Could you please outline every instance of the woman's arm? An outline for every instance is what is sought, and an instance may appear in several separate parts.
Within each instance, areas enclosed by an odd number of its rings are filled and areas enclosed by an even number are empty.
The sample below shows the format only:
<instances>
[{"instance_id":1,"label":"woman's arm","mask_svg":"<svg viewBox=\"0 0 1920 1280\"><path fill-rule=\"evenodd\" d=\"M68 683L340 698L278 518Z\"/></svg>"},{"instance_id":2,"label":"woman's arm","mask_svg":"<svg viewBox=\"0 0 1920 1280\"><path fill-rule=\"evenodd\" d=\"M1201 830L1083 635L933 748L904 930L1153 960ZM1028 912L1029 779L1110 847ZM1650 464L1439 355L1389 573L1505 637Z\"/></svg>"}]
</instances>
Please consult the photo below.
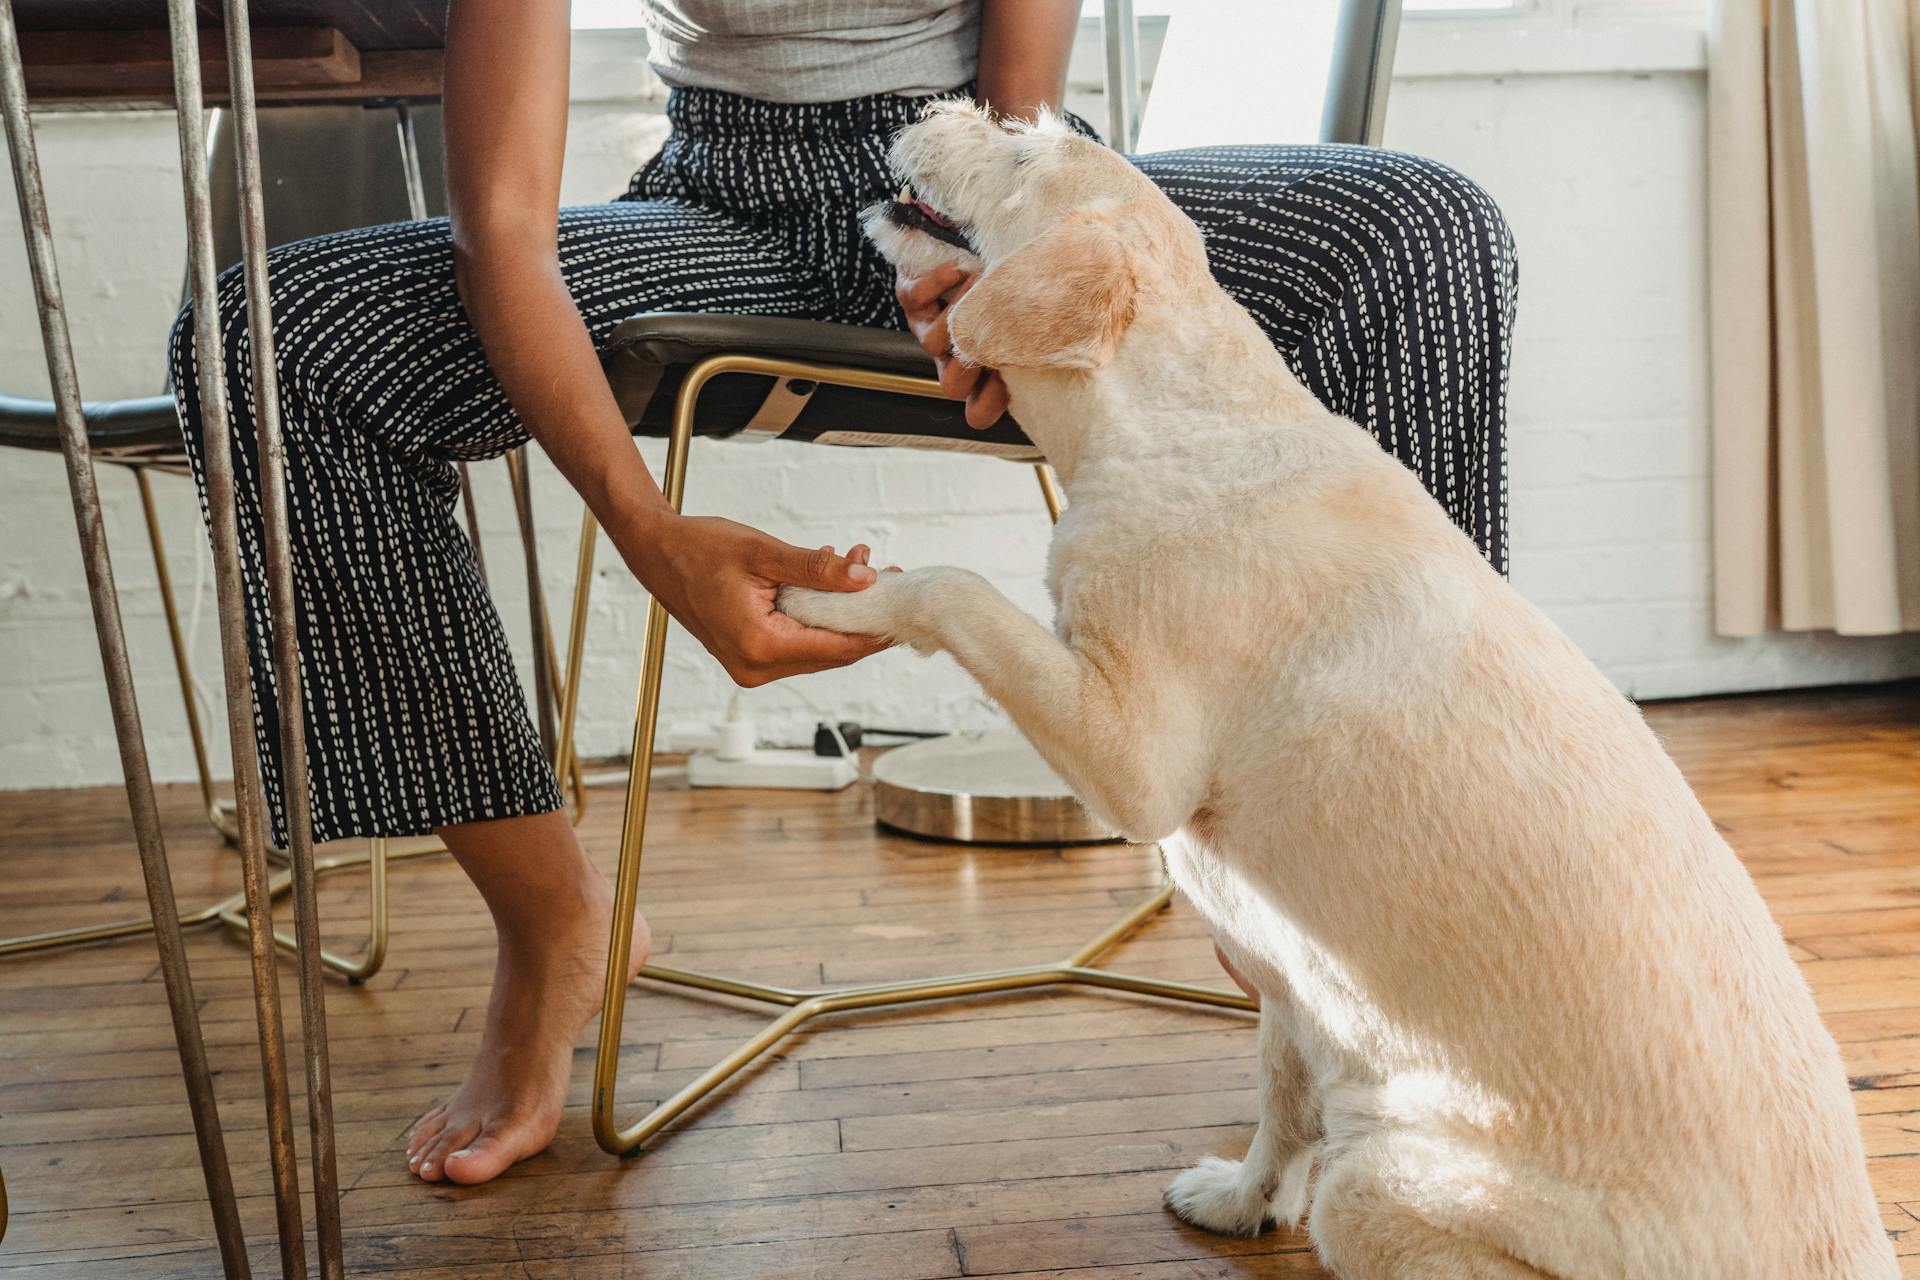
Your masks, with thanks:
<instances>
[{"instance_id":1,"label":"woman's arm","mask_svg":"<svg viewBox=\"0 0 1920 1280\"><path fill-rule=\"evenodd\" d=\"M1033 119L1042 105L1063 108L1068 63L1081 6L1077 0L982 0L977 78L980 98L997 115Z\"/></svg>"},{"instance_id":2,"label":"woman's arm","mask_svg":"<svg viewBox=\"0 0 1920 1280\"><path fill-rule=\"evenodd\" d=\"M1067 69L1080 8L1079 0L984 0L981 15L978 85L979 99L997 115L1033 119L1042 106L1063 107ZM966 419L974 429L987 429L1007 411L1007 387L995 371L954 360L944 315L965 293L974 279L955 267L944 267L920 276L899 275L895 290L913 333L936 361L946 396L967 401Z\"/></svg>"},{"instance_id":3,"label":"woman's arm","mask_svg":"<svg viewBox=\"0 0 1920 1280\"><path fill-rule=\"evenodd\" d=\"M802 628L772 608L773 593L782 582L854 591L874 580L861 547L850 558L794 547L733 522L677 516L641 460L604 376L587 328L564 283L558 258L557 217L567 118L570 29L568 0L453 0L449 20L444 96L447 176L458 291L497 377L531 434L587 502L632 571L743 685L844 664L872 652L872 646L831 633Z\"/></svg>"}]
</instances>

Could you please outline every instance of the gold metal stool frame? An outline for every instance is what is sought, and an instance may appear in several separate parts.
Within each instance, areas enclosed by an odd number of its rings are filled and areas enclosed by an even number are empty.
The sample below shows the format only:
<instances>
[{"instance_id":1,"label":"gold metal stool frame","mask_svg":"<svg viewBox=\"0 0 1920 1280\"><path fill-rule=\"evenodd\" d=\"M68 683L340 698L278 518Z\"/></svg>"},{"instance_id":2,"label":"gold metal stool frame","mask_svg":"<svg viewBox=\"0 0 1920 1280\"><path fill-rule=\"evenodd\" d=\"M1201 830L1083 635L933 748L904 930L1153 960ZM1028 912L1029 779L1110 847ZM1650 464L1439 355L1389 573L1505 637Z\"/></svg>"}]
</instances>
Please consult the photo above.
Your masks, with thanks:
<instances>
[{"instance_id":1,"label":"gold metal stool frame","mask_svg":"<svg viewBox=\"0 0 1920 1280\"><path fill-rule=\"evenodd\" d=\"M669 617L657 598L649 603L620 851L592 1095L592 1124L597 1143L611 1155L628 1155L806 1021L829 1014L1054 985L1076 985L1158 997L1234 1011L1253 1011L1256 1007L1245 995L1106 970L1092 963L1170 903L1174 887L1169 882L1068 956L1057 962L912 980L818 989L785 988L665 966L643 965L637 976L665 984L785 1007L783 1012L690 1083L627 1126L616 1118L616 1094L632 928L635 919ZM668 444L664 492L674 509L681 508L698 398L707 381L724 373L748 373L937 399L944 396L936 379L739 354L715 354L692 366L678 392ZM1060 494L1050 470L1042 463L1036 469L1051 518L1060 519Z\"/></svg>"}]
</instances>

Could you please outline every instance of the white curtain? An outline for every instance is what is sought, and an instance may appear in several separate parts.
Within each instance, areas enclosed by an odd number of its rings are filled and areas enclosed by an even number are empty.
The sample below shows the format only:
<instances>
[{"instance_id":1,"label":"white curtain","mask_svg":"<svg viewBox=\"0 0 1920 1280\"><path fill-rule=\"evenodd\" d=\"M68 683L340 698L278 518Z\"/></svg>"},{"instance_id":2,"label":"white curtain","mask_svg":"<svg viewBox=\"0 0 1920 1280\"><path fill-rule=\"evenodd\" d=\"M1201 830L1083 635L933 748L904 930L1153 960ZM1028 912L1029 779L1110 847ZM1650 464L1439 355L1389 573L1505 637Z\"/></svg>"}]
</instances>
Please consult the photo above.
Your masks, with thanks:
<instances>
[{"instance_id":1,"label":"white curtain","mask_svg":"<svg viewBox=\"0 0 1920 1280\"><path fill-rule=\"evenodd\" d=\"M1714 518L1717 628L1725 635L1752 635L1771 628L1877 634L1920 630L1920 190L1915 186L1920 105L1914 69L1920 42L1920 0L1715 0L1710 30L1709 177Z\"/></svg>"}]
</instances>

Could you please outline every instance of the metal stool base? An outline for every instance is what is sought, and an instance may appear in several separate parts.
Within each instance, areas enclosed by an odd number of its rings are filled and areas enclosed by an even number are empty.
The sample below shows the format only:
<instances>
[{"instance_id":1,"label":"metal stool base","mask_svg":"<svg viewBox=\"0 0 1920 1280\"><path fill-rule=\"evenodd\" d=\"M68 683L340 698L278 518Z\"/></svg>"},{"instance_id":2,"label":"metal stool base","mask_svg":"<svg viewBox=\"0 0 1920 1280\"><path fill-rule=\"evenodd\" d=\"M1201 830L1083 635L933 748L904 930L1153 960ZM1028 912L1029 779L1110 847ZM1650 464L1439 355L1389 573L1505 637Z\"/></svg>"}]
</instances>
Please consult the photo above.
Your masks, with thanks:
<instances>
[{"instance_id":1,"label":"metal stool base","mask_svg":"<svg viewBox=\"0 0 1920 1280\"><path fill-rule=\"evenodd\" d=\"M833 1014L1049 986L1072 985L1143 995L1229 1010L1258 1012L1246 995L1093 967L1091 961L1132 935L1156 913L1170 905L1174 886L1169 882L1071 955L1055 963L827 989L789 989L663 966L643 965L637 977L670 985L788 1007L781 1014L696 1079L618 1132L618 1142L607 1150L621 1156L631 1155L661 1130L809 1020Z\"/></svg>"}]
</instances>

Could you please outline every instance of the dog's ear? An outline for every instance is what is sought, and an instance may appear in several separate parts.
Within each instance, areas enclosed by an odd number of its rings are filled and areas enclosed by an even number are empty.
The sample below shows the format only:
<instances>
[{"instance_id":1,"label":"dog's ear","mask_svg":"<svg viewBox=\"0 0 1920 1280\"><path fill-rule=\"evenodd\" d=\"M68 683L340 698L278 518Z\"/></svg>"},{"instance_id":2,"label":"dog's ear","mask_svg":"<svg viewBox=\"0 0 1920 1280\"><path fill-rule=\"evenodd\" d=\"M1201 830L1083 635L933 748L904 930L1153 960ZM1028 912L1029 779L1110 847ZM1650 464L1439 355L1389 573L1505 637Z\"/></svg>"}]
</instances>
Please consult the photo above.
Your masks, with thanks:
<instances>
[{"instance_id":1,"label":"dog's ear","mask_svg":"<svg viewBox=\"0 0 1920 1280\"><path fill-rule=\"evenodd\" d=\"M956 353L970 363L997 368L1101 368L1109 362L1134 316L1137 286L1131 259L1107 220L1077 213L986 272L951 311L947 322Z\"/></svg>"}]
</instances>

